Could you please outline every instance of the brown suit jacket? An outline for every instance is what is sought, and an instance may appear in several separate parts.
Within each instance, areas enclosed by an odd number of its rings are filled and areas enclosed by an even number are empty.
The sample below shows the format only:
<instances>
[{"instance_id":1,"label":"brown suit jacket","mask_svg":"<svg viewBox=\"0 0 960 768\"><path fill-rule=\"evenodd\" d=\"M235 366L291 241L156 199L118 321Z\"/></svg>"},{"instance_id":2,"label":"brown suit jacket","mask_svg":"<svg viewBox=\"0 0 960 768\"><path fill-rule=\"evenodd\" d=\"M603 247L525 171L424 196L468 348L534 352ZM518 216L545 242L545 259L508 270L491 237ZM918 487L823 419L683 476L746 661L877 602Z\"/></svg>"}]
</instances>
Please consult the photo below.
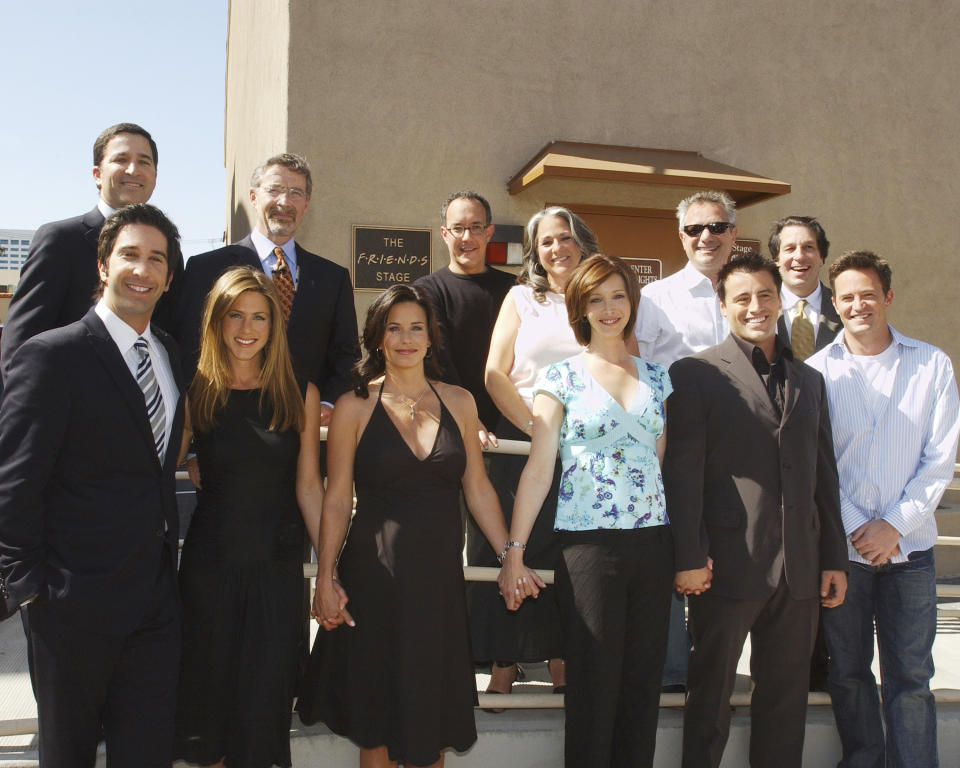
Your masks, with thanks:
<instances>
[{"instance_id":1,"label":"brown suit jacket","mask_svg":"<svg viewBox=\"0 0 960 768\"><path fill-rule=\"evenodd\" d=\"M846 545L841 520L837 473L824 383L819 373L789 356L785 361L785 406L782 418L778 418L765 386L749 360L732 336L720 344L675 363L669 370L674 390L668 401L667 447L664 468L667 507L675 539L677 571L704 567L709 555L714 560L713 593L737 599L764 599L773 593L784 573L792 596L798 599L818 597L821 570L847 570Z\"/></svg>"}]
</instances>

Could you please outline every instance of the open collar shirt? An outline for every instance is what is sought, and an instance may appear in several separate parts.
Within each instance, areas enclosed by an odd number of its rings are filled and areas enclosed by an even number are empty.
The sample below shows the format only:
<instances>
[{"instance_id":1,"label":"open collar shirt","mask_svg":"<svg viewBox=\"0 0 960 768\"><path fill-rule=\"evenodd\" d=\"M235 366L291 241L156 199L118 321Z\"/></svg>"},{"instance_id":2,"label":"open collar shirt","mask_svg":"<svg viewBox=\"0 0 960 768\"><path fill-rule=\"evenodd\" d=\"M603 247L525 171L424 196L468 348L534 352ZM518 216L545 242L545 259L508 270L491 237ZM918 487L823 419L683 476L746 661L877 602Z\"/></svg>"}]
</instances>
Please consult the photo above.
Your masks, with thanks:
<instances>
[{"instance_id":1,"label":"open collar shirt","mask_svg":"<svg viewBox=\"0 0 960 768\"><path fill-rule=\"evenodd\" d=\"M951 361L941 349L904 336L890 327L895 350L869 383L859 360L844 345L844 333L805 362L822 373L825 381L840 482L841 514L847 536L867 522L882 518L900 532L899 554L890 559L892 563L904 562L911 552L929 549L936 543L937 532L934 513L946 487L953 477L960 423L960 401ZM848 542L849 560L867 563Z\"/></svg>"}]
</instances>

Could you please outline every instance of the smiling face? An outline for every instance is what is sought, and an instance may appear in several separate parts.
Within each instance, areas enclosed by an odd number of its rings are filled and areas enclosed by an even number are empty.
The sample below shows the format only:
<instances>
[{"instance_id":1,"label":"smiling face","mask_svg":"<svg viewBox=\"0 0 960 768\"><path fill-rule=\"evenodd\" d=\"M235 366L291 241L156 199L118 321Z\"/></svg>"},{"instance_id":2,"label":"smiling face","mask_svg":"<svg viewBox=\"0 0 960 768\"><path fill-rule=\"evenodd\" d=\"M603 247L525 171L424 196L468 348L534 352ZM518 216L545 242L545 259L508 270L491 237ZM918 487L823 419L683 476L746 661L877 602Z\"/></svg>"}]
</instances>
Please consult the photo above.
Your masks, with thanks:
<instances>
[{"instance_id":1,"label":"smiling face","mask_svg":"<svg viewBox=\"0 0 960 768\"><path fill-rule=\"evenodd\" d=\"M139 333L143 333L149 323L154 307L168 287L172 275L168 274L167 249L167 240L163 233L154 227L146 224L128 224L119 231L106 264L99 266L100 279L104 283L103 298L108 307L119 317Z\"/></svg>"},{"instance_id":2,"label":"smiling face","mask_svg":"<svg viewBox=\"0 0 960 768\"><path fill-rule=\"evenodd\" d=\"M150 144L144 135L118 132L106 145L101 163L93 168L93 177L100 191L100 196L111 208L118 209L131 204L145 203L150 199L156 183L156 168Z\"/></svg>"},{"instance_id":3,"label":"smiling face","mask_svg":"<svg viewBox=\"0 0 960 768\"><path fill-rule=\"evenodd\" d=\"M591 328L591 342L612 338L623 338L623 333L631 313L631 303L623 277L618 274L612 274L587 296L586 316Z\"/></svg>"},{"instance_id":4,"label":"smiling face","mask_svg":"<svg viewBox=\"0 0 960 768\"><path fill-rule=\"evenodd\" d=\"M735 335L761 348L769 360L773 358L777 321L781 303L778 288L772 275L765 270L755 272L735 271L726 276L724 283L725 298L721 306L722 313L728 320L731 332Z\"/></svg>"},{"instance_id":5,"label":"smiling face","mask_svg":"<svg viewBox=\"0 0 960 768\"><path fill-rule=\"evenodd\" d=\"M222 338L230 358L237 361L247 361L260 358L270 338L271 324L270 306L265 296L255 291L245 291L236 298L224 317L221 324Z\"/></svg>"},{"instance_id":6,"label":"smiling face","mask_svg":"<svg viewBox=\"0 0 960 768\"><path fill-rule=\"evenodd\" d=\"M887 345L890 336L886 318L886 308L892 304L893 296L892 289L885 294L878 273L871 269L847 269L834 277L833 302L844 326L844 339L855 354L876 354L872 350L882 351Z\"/></svg>"},{"instance_id":7,"label":"smiling face","mask_svg":"<svg viewBox=\"0 0 960 768\"><path fill-rule=\"evenodd\" d=\"M557 216L546 216L540 221L537 232L537 253L539 262L545 271L551 290L562 293L581 259L581 254L567 222L564 218Z\"/></svg>"},{"instance_id":8,"label":"smiling face","mask_svg":"<svg viewBox=\"0 0 960 768\"><path fill-rule=\"evenodd\" d=\"M823 259L818 247L815 233L808 227L801 225L790 225L783 228L780 233L780 247L777 260L784 285L794 294L801 298L806 298L816 289L819 279L819 271L823 264Z\"/></svg>"},{"instance_id":9,"label":"smiling face","mask_svg":"<svg viewBox=\"0 0 960 768\"><path fill-rule=\"evenodd\" d=\"M268 167L261 177L257 187L250 190L250 199L257 213L256 228L276 245L283 245L293 236L302 221L310 201L306 194L306 176L279 165L273 165Z\"/></svg>"},{"instance_id":10,"label":"smiling face","mask_svg":"<svg viewBox=\"0 0 960 768\"><path fill-rule=\"evenodd\" d=\"M681 228L679 235L685 252L689 261L699 272L715 281L720 270L729 259L736 239L737 229L734 227L721 234L713 234L705 227L698 236L689 236ZM729 221L726 211L722 205L710 202L695 202L690 205L685 214L683 226Z\"/></svg>"},{"instance_id":11,"label":"smiling face","mask_svg":"<svg viewBox=\"0 0 960 768\"><path fill-rule=\"evenodd\" d=\"M485 257L487 244L494 231L493 225L486 221L485 209L480 201L472 199L458 198L448 204L446 215L446 225L441 228L441 234L450 254L450 269L456 274L478 274L484 272L486 268ZM461 225L465 231L458 237L447 228ZM473 234L470 228L479 226L483 228L480 234Z\"/></svg>"},{"instance_id":12,"label":"smiling face","mask_svg":"<svg viewBox=\"0 0 960 768\"><path fill-rule=\"evenodd\" d=\"M430 346L427 317L423 308L418 303L405 301L394 305L390 310L387 317L383 339L380 346L384 357L387 373L393 368L407 368L421 366Z\"/></svg>"}]
</instances>

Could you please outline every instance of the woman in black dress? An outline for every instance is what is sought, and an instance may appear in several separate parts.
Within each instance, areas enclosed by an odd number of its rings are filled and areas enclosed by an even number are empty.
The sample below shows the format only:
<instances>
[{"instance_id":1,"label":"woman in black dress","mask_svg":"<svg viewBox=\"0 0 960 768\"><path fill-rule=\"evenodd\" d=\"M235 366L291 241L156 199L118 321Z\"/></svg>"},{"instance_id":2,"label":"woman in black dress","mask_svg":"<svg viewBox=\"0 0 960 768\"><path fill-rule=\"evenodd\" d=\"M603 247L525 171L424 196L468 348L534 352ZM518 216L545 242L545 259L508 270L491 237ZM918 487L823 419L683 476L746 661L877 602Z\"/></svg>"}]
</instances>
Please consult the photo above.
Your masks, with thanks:
<instances>
[{"instance_id":1,"label":"woman in black dress","mask_svg":"<svg viewBox=\"0 0 960 768\"><path fill-rule=\"evenodd\" d=\"M495 492L486 477L477 438L477 411L471 395L463 388L438 382L429 349L437 334L431 306L418 289L399 284L386 291L369 310L362 340L367 354L355 370L355 391L338 399L328 437L328 487L323 509L314 614L326 632L318 633L298 707L303 722L322 721L360 746L360 766L441 766L444 749L466 750L477 740L473 713L476 697L468 635L462 567L459 492L462 485L468 507L497 553L507 548L506 530ZM526 594L535 574L525 570L508 595ZM358 508L347 538L355 480Z\"/></svg>"},{"instance_id":2,"label":"woman in black dress","mask_svg":"<svg viewBox=\"0 0 960 768\"><path fill-rule=\"evenodd\" d=\"M243 266L224 273L211 290L204 310L198 371L189 390L183 450L193 442L199 464L198 504L185 539L180 568L183 644L177 718L176 756L193 763L261 768L291 765L289 735L296 681L303 574L301 558L304 523L316 549L323 490L319 472L320 396L313 384L299 385L292 371L278 296L271 280L261 272Z\"/></svg>"}]
</instances>

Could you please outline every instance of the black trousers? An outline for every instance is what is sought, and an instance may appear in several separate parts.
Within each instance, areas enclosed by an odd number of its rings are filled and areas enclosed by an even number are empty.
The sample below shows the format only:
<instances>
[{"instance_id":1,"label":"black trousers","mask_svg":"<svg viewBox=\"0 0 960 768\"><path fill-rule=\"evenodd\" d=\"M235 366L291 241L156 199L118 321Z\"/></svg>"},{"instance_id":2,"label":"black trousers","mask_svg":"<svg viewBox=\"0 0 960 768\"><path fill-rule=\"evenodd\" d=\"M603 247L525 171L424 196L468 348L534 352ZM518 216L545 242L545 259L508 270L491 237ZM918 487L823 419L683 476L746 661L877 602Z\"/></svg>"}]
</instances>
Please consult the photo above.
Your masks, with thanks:
<instances>
[{"instance_id":1,"label":"black trousers","mask_svg":"<svg viewBox=\"0 0 960 768\"><path fill-rule=\"evenodd\" d=\"M97 744L102 735L106 742L108 768L170 768L180 644L180 626L173 565L166 554L139 627L125 635L104 634L99 627L78 627L64 621L55 601L39 599L29 605L29 631L27 637L32 657L39 724L39 755L41 768L91 768L95 765Z\"/></svg>"},{"instance_id":2,"label":"black trousers","mask_svg":"<svg viewBox=\"0 0 960 768\"><path fill-rule=\"evenodd\" d=\"M720 763L729 732L731 714L729 702L734 686L737 665L748 631L751 637L751 676L755 684L751 703L750 765L754 768L800 768L802 759L810 659L818 624L819 598L793 599L782 577L778 588L769 598L756 600L728 598L711 592L689 597L689 627L693 643L688 678L688 695L684 713L683 768L716 768Z\"/></svg>"},{"instance_id":3,"label":"black trousers","mask_svg":"<svg viewBox=\"0 0 960 768\"><path fill-rule=\"evenodd\" d=\"M664 661L674 568L673 542L669 525L649 528L560 533L562 558L556 573L557 595L564 624L567 679L565 741L565 767L591 768L653 766L662 670Z\"/></svg>"}]
</instances>

